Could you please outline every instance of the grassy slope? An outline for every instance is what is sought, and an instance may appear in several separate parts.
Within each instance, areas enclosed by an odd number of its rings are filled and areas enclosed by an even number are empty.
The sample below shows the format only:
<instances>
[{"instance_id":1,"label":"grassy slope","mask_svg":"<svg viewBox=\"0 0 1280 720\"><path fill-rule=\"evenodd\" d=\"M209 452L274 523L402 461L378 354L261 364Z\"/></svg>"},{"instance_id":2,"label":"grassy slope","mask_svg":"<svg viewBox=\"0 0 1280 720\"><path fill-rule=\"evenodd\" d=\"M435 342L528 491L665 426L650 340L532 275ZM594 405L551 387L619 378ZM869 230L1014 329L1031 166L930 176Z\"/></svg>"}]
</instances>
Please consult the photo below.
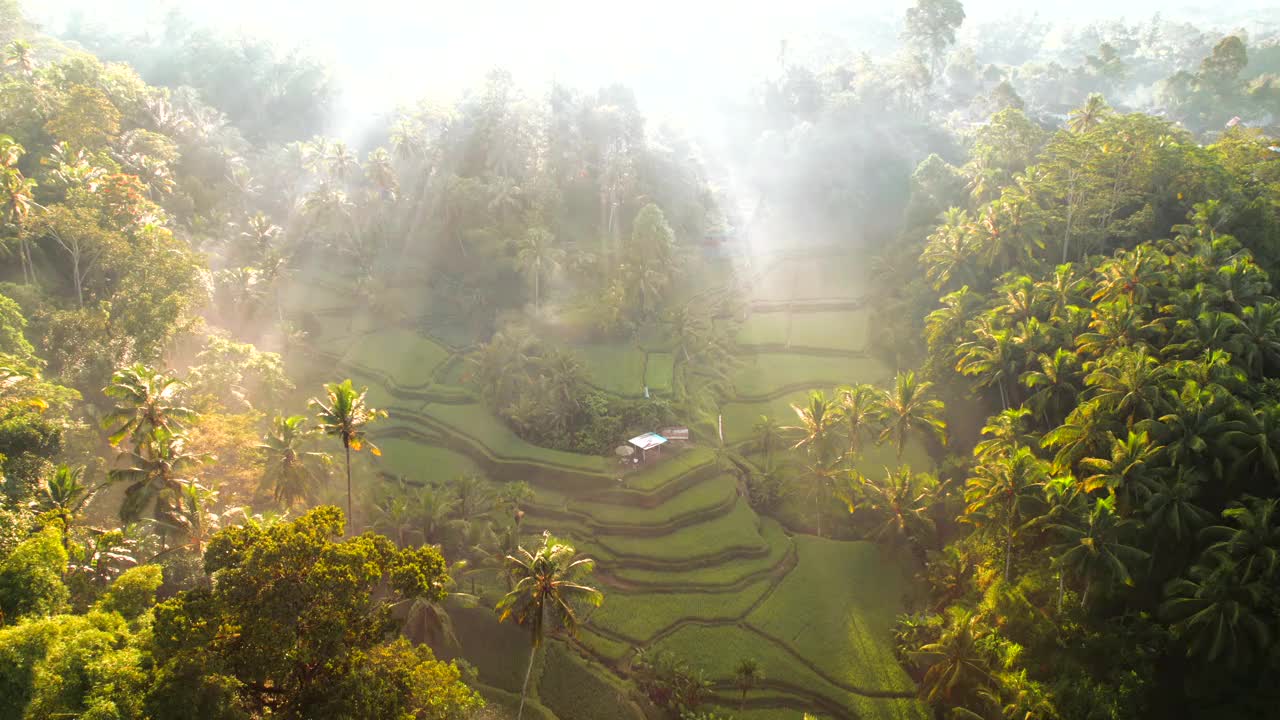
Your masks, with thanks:
<instances>
[{"instance_id":1,"label":"grassy slope","mask_svg":"<svg viewBox=\"0 0 1280 720\"><path fill-rule=\"evenodd\" d=\"M883 383L892 373L882 363L869 358L773 353L742 356L742 363L732 375L735 388L740 398L753 398L767 396L787 388L802 386L831 389L839 385L861 382Z\"/></svg>"},{"instance_id":2,"label":"grassy slope","mask_svg":"<svg viewBox=\"0 0 1280 720\"><path fill-rule=\"evenodd\" d=\"M844 685L866 689L910 693L914 687L893 656L891 629L908 587L902 572L874 544L862 542L840 542L802 535L796 539L800 555L797 566L747 619L753 627L795 649L804 658L822 658L822 668ZM831 613L831 607L843 608L843 612Z\"/></svg>"}]
</instances>

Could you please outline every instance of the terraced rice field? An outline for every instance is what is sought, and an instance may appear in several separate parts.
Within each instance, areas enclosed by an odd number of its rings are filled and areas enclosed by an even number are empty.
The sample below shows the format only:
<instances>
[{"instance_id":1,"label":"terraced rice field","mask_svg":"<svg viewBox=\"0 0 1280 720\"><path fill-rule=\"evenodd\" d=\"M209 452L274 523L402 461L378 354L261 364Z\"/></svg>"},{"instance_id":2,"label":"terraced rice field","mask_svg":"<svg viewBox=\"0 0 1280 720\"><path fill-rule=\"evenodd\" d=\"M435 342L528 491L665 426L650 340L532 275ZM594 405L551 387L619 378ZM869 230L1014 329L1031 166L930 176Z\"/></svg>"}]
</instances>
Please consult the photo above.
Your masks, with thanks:
<instances>
[{"instance_id":1,"label":"terraced rice field","mask_svg":"<svg viewBox=\"0 0 1280 720\"><path fill-rule=\"evenodd\" d=\"M595 582L606 594L605 606L587 612L576 640L546 643L534 667L526 716L540 720L644 720L646 715L627 677L637 649L669 650L712 678L712 704L740 720L796 720L804 710L832 720L925 720L927 711L893 657L890 630L910 586L904 574L875 545L790 535L777 520L759 516L742 497L737 478L709 447L667 453L660 462L621 478L617 459L582 456L533 446L516 436L461 385L467 371L459 347L431 328L379 327L362 320L334 331L343 355L304 358L320 379L332 379L335 367L370 388L370 401L392 412L372 430L384 453L378 467L414 479L440 479L477 472L496 482L525 480L536 488L523 528L531 536L546 528L568 538L599 561ZM789 404L802 401L807 390L860 382L883 382L891 372L865 356L869 330L849 281L856 269L849 263L795 258L772 264L755 285L754 302L785 303L785 308L750 314L737 337L744 350L734 378L737 396L722 407L727 443L743 448L759 415L767 413L785 425L795 421ZM516 627L498 624L489 608L453 611L461 647L440 654L465 657L479 668L478 687L495 706L515 708L529 653L528 635ZM655 341L574 347L593 384L607 392L629 396L670 392L674 361L669 348ZM744 710L732 681L733 666L747 656L760 662L767 679L747 696ZM333 292L291 295L292 306L333 313ZM874 473L896 460L893 448L870 449L859 468ZM919 469L928 467L928 456L913 443L903 458Z\"/></svg>"}]
</instances>

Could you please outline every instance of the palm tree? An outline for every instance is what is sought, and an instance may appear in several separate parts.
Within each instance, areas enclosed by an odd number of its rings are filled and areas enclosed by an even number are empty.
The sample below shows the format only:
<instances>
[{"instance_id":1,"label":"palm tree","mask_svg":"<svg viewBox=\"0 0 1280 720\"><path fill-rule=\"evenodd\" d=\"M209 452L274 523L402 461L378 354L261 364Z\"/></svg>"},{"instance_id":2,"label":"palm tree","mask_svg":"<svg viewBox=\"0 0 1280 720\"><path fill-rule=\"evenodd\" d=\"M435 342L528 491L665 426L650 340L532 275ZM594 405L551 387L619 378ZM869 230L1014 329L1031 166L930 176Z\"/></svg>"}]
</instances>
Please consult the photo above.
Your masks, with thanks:
<instances>
[{"instance_id":1,"label":"palm tree","mask_svg":"<svg viewBox=\"0 0 1280 720\"><path fill-rule=\"evenodd\" d=\"M1244 502L1235 502L1222 513L1223 518L1231 522L1232 526L1219 525L1207 528L1202 532L1202 536L1216 541L1207 549L1232 559L1237 565L1238 570L1245 581L1273 582L1280 567L1280 499L1246 496Z\"/></svg>"},{"instance_id":2,"label":"palm tree","mask_svg":"<svg viewBox=\"0 0 1280 720\"><path fill-rule=\"evenodd\" d=\"M414 496L413 512L423 543L441 545L456 527L454 515L458 505L457 499L447 488L434 484L428 483L419 488ZM401 492L408 492L406 485L402 479Z\"/></svg>"},{"instance_id":3,"label":"palm tree","mask_svg":"<svg viewBox=\"0 0 1280 720\"><path fill-rule=\"evenodd\" d=\"M953 207L942 214L942 222L929 238L920 260L926 267L926 275L932 281L935 290L940 290L968 268L968 264L973 260L977 253L972 222L966 210Z\"/></svg>"},{"instance_id":4,"label":"palm tree","mask_svg":"<svg viewBox=\"0 0 1280 720\"><path fill-rule=\"evenodd\" d=\"M864 384L855 386L839 388L836 393L841 405L841 415L848 433L848 453L851 457L856 457L860 451L863 435L874 434L883 410L880 397L875 388L869 385Z\"/></svg>"},{"instance_id":5,"label":"palm tree","mask_svg":"<svg viewBox=\"0 0 1280 720\"><path fill-rule=\"evenodd\" d=\"M734 668L734 676L735 684L741 692L742 698L740 704L740 711L744 710L747 693L758 685L760 681L764 679L764 674L757 661L751 658L742 658Z\"/></svg>"},{"instance_id":6,"label":"palm tree","mask_svg":"<svg viewBox=\"0 0 1280 720\"><path fill-rule=\"evenodd\" d=\"M1183 546L1213 519L1212 515L1195 501L1199 491L1201 483L1193 473L1185 468L1179 468L1172 477L1155 478L1148 481L1148 495L1143 507L1143 524L1148 531L1157 537L1170 537L1176 546Z\"/></svg>"},{"instance_id":7,"label":"palm tree","mask_svg":"<svg viewBox=\"0 0 1280 720\"><path fill-rule=\"evenodd\" d=\"M917 382L914 370L896 374L893 389L884 391L880 402L881 416L884 426L879 438L880 443L892 438L897 448L897 460L900 465L905 444L910 433L921 431L932 434L941 444L946 444L946 423L940 416L944 408L942 401L929 397L932 382Z\"/></svg>"},{"instance_id":8,"label":"palm tree","mask_svg":"<svg viewBox=\"0 0 1280 720\"><path fill-rule=\"evenodd\" d=\"M790 426L784 429L801 435L799 440L793 445L793 449L805 448L808 452L816 456L819 462L824 462L831 457L832 451L834 430L841 418L841 408L835 400L827 398L822 391L815 390L810 392L806 403L803 407L797 404L790 405L800 421L798 426Z\"/></svg>"},{"instance_id":9,"label":"palm tree","mask_svg":"<svg viewBox=\"0 0 1280 720\"><path fill-rule=\"evenodd\" d=\"M140 448L156 429L162 429L173 435L182 430L185 422L195 417L195 411L179 405L179 396L186 384L174 376L139 363L116 371L103 391L105 395L116 400L116 406L101 420L103 429L113 429L108 440L115 447L127 436Z\"/></svg>"},{"instance_id":10,"label":"palm tree","mask_svg":"<svg viewBox=\"0 0 1280 720\"><path fill-rule=\"evenodd\" d=\"M1081 471L1093 473L1081 479L1081 487L1086 492L1106 491L1108 496L1118 500L1118 507L1122 515L1127 516L1137 504L1137 500L1145 491L1147 478L1152 474L1152 462L1164 448L1151 442L1145 432L1130 432L1122 439L1111 433L1111 447L1108 457L1089 457L1080 461Z\"/></svg>"},{"instance_id":11,"label":"palm tree","mask_svg":"<svg viewBox=\"0 0 1280 720\"><path fill-rule=\"evenodd\" d=\"M412 544L411 537L418 533L417 516L402 488L400 492L394 492L374 504L374 519L371 526L374 531L393 539L399 547L408 547Z\"/></svg>"},{"instance_id":12,"label":"palm tree","mask_svg":"<svg viewBox=\"0 0 1280 720\"><path fill-rule=\"evenodd\" d=\"M851 489L841 495L852 515L861 506L875 518L875 524L866 536L873 541L885 543L913 542L922 547L926 545L925 538L931 537L936 531L935 523L929 515L930 509L937 496L938 483L932 476L913 473L908 466L886 470L885 478L876 482L855 471L851 472Z\"/></svg>"},{"instance_id":13,"label":"palm tree","mask_svg":"<svg viewBox=\"0 0 1280 720\"><path fill-rule=\"evenodd\" d=\"M508 516L512 518L514 525L518 529L524 515L522 507L534 499L534 492L527 482L519 481L513 481L505 484L498 491L495 504Z\"/></svg>"},{"instance_id":14,"label":"palm tree","mask_svg":"<svg viewBox=\"0 0 1280 720\"><path fill-rule=\"evenodd\" d=\"M1085 133L1097 127L1112 111L1101 94L1092 92L1083 106L1071 111L1069 115L1068 126L1071 131L1077 133Z\"/></svg>"},{"instance_id":15,"label":"palm tree","mask_svg":"<svg viewBox=\"0 0 1280 720\"><path fill-rule=\"evenodd\" d=\"M16 38L5 47L4 67L13 67L21 76L28 77L34 72L35 64L32 53L31 45L26 41Z\"/></svg>"},{"instance_id":16,"label":"palm tree","mask_svg":"<svg viewBox=\"0 0 1280 720\"><path fill-rule=\"evenodd\" d=\"M761 414L753 425L752 430L757 438L757 446L765 453L765 465L766 469L772 466L773 452L775 447L781 439L784 428L777 423L772 416Z\"/></svg>"},{"instance_id":17,"label":"palm tree","mask_svg":"<svg viewBox=\"0 0 1280 720\"><path fill-rule=\"evenodd\" d=\"M576 634L577 622L576 606L580 601L596 607L602 603L603 595L596 589L580 583L580 579L592 572L595 565L594 560L579 556L573 547L556 539L548 532L544 532L541 545L532 552L522 547L506 558L508 570L514 581L514 586L497 605L500 621L512 620L530 632L532 648L522 688L517 720L522 718L530 676L537 650L543 642L549 623L560 626L570 635Z\"/></svg>"},{"instance_id":18,"label":"palm tree","mask_svg":"<svg viewBox=\"0 0 1280 720\"><path fill-rule=\"evenodd\" d=\"M996 535L1003 540L1005 557L1004 576L1006 581L1010 575L1014 540L1017 534L1028 526L1027 516L1031 517L1030 523L1035 523L1039 517L1026 507L1035 499L1037 492L1048 481L1048 469L1045 462L1037 458L1027 447L1018 447L1007 456L985 461L975 467L973 476L967 480L964 497L967 504L961 520L972 523L983 533Z\"/></svg>"},{"instance_id":19,"label":"palm tree","mask_svg":"<svg viewBox=\"0 0 1280 720\"><path fill-rule=\"evenodd\" d=\"M1108 431L1109 424L1106 415L1100 411L1094 403L1086 402L1076 406L1068 416L1062 425L1045 434L1041 441L1042 448L1057 450L1053 462L1054 472L1066 472L1072 469L1082 458L1102 452L1109 444L1111 435Z\"/></svg>"},{"instance_id":20,"label":"palm tree","mask_svg":"<svg viewBox=\"0 0 1280 720\"><path fill-rule=\"evenodd\" d=\"M951 625L936 642L921 646L912 656L915 661L928 666L921 684L920 691L926 702L956 704L962 702L969 693L973 693L989 685L993 680L988 659L979 643L981 639L978 616L970 614L960 614L953 618Z\"/></svg>"},{"instance_id":21,"label":"palm tree","mask_svg":"<svg viewBox=\"0 0 1280 720\"><path fill-rule=\"evenodd\" d=\"M58 465L42 487L41 507L44 512L51 512L61 521L64 549L69 546L71 527L86 505L96 493L97 489L84 484L82 480L85 466L72 467L63 463Z\"/></svg>"},{"instance_id":22,"label":"palm tree","mask_svg":"<svg viewBox=\"0 0 1280 720\"><path fill-rule=\"evenodd\" d=\"M179 509L184 485L196 482L190 475L195 469L209 460L209 455L192 453L187 450L185 437L160 426L151 430L134 451L121 453L122 466L108 471L109 482L129 482L120 510L121 520L127 523L139 520L147 506L151 506L150 517L161 522L171 519Z\"/></svg>"},{"instance_id":23,"label":"palm tree","mask_svg":"<svg viewBox=\"0 0 1280 720\"><path fill-rule=\"evenodd\" d=\"M1159 607L1163 616L1174 621L1170 628L1188 644L1188 656L1200 656L1208 663L1224 661L1231 667L1244 665L1271 644L1272 637L1263 609L1272 590L1265 582L1248 578L1232 560L1218 553L1206 553L1203 560L1190 568L1187 577L1171 581L1165 588L1166 601Z\"/></svg>"},{"instance_id":24,"label":"palm tree","mask_svg":"<svg viewBox=\"0 0 1280 720\"><path fill-rule=\"evenodd\" d=\"M1010 407L1009 383L1016 381L1018 364L1011 330L994 328L987 322L975 328L974 339L961 344L956 349L957 358L956 371L964 375L977 378L977 388L996 386L999 390L1002 409Z\"/></svg>"},{"instance_id":25,"label":"palm tree","mask_svg":"<svg viewBox=\"0 0 1280 720\"><path fill-rule=\"evenodd\" d=\"M1085 385L1094 391L1091 399L1103 410L1125 419L1131 428L1137 420L1154 417L1161 406L1161 392L1169 375L1169 368L1148 354L1145 348L1135 350L1120 350L1108 354L1085 378Z\"/></svg>"},{"instance_id":26,"label":"palm tree","mask_svg":"<svg viewBox=\"0 0 1280 720\"><path fill-rule=\"evenodd\" d=\"M349 378L342 382L325 384L327 395L325 402L313 397L309 402L309 406L317 410L320 430L323 434L340 437L344 449L347 486L347 510L349 522L354 526L351 472L351 450L359 452L367 442L373 455L380 456L382 452L372 443L367 441L365 427L371 422L387 416L387 412L367 406L366 399L367 387L356 392Z\"/></svg>"},{"instance_id":27,"label":"palm tree","mask_svg":"<svg viewBox=\"0 0 1280 720\"><path fill-rule=\"evenodd\" d=\"M1056 421L1061 419L1061 413L1064 408L1074 405L1079 393L1078 380L1079 358L1068 349L1058 347L1052 357L1042 353L1037 357L1041 369L1024 372L1019 381L1030 390L1034 391L1028 401L1043 421Z\"/></svg>"},{"instance_id":28,"label":"palm tree","mask_svg":"<svg viewBox=\"0 0 1280 720\"><path fill-rule=\"evenodd\" d=\"M531 280L533 284L535 310L540 308L540 286L542 277L553 271L563 263L565 255L563 250L555 246L555 237L544 228L535 227L529 229L517 243L517 262L521 269Z\"/></svg>"},{"instance_id":29,"label":"palm tree","mask_svg":"<svg viewBox=\"0 0 1280 720\"><path fill-rule=\"evenodd\" d=\"M1085 578L1085 585L1080 604L1087 606L1095 578L1101 578L1108 582L1117 581L1127 586L1134 585L1129 567L1148 558L1149 553L1121 541L1120 537L1126 522L1117 520L1114 508L1114 498L1096 500L1083 528L1073 524L1054 524L1047 527L1061 535L1064 541L1053 549L1056 555L1055 564Z\"/></svg>"},{"instance_id":30,"label":"palm tree","mask_svg":"<svg viewBox=\"0 0 1280 720\"><path fill-rule=\"evenodd\" d=\"M1024 407L1004 411L988 419L988 424L982 428L981 434L987 438L975 444L973 455L981 461L1010 456L1018 447L1029 445L1035 438L1025 430L1026 421L1031 412Z\"/></svg>"},{"instance_id":31,"label":"palm tree","mask_svg":"<svg viewBox=\"0 0 1280 720\"><path fill-rule=\"evenodd\" d=\"M226 512L218 513L213 510L219 493L211 488L206 488L196 482L183 483L179 491L177 501L173 511L157 522L163 526L177 532L185 540L182 544L173 546L164 551L166 553L188 548L198 557L203 557L205 548L214 535L232 518L243 514L243 508L233 508Z\"/></svg>"},{"instance_id":32,"label":"palm tree","mask_svg":"<svg viewBox=\"0 0 1280 720\"><path fill-rule=\"evenodd\" d=\"M332 461L328 453L303 450L304 445L316 432L305 428L306 418L300 415L286 417L276 415L258 447L264 458L262 488L270 487L274 501L284 509L309 499Z\"/></svg>"}]
</instances>

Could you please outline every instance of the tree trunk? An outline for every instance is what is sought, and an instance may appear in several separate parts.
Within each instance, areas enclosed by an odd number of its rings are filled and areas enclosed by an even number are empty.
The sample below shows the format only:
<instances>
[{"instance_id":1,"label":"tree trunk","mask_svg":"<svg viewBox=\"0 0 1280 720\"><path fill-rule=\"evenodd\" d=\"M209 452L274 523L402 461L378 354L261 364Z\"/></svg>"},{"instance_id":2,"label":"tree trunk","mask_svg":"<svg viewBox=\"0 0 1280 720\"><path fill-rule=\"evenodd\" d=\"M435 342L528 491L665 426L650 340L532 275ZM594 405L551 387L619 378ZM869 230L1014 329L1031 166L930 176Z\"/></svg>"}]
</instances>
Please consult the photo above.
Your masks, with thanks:
<instances>
[{"instance_id":1,"label":"tree trunk","mask_svg":"<svg viewBox=\"0 0 1280 720\"><path fill-rule=\"evenodd\" d=\"M527 689L538 646L533 644L530 655L524 680L522 685L521 698L517 716L517 720L522 720L523 710L526 702L527 694Z\"/></svg>"},{"instance_id":2,"label":"tree trunk","mask_svg":"<svg viewBox=\"0 0 1280 720\"><path fill-rule=\"evenodd\" d=\"M350 462L350 447L348 442L344 442L347 489L347 519L348 535L354 534L354 522L352 492L352 486Z\"/></svg>"}]
</instances>

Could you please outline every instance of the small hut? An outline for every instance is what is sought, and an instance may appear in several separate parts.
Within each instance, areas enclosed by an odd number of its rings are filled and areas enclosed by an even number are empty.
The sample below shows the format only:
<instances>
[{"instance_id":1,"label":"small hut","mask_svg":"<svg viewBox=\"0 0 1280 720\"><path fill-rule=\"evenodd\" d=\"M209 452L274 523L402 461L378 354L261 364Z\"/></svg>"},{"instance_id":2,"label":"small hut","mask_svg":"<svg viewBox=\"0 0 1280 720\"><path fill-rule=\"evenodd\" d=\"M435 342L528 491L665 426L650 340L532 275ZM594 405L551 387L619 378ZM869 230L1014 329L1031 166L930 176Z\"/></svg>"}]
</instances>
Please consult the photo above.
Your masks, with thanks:
<instances>
[{"instance_id":1,"label":"small hut","mask_svg":"<svg viewBox=\"0 0 1280 720\"><path fill-rule=\"evenodd\" d=\"M648 452L652 450L655 454L660 453L662 445L668 442L667 438L654 432L650 432L630 439L629 444L639 449L641 453L641 460L647 463L648 457Z\"/></svg>"}]
</instances>

